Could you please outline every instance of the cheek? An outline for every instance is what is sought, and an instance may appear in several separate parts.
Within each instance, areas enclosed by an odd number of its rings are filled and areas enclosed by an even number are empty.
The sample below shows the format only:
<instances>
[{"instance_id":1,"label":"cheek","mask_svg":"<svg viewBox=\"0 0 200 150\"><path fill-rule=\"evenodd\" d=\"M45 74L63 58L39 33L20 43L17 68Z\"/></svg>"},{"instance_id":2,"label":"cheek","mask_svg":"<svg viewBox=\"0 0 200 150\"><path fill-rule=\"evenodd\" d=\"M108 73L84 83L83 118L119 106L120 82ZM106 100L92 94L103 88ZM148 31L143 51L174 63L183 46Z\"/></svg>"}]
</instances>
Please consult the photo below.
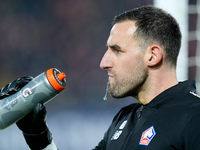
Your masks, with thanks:
<instances>
[{"instance_id":1,"label":"cheek","mask_svg":"<svg viewBox=\"0 0 200 150\"><path fill-rule=\"evenodd\" d=\"M120 66L122 69L123 70L128 70L126 71L133 70L140 62L140 60L138 59L133 58L135 57L129 57L127 58L122 61L121 60Z\"/></svg>"},{"instance_id":2,"label":"cheek","mask_svg":"<svg viewBox=\"0 0 200 150\"><path fill-rule=\"evenodd\" d=\"M125 61L121 67L123 68L121 72L123 74L128 77L132 77L130 76L135 77L140 76L141 73L142 75L145 69L145 67L144 62L142 57L136 58L133 57L129 59L130 60Z\"/></svg>"},{"instance_id":3,"label":"cheek","mask_svg":"<svg viewBox=\"0 0 200 150\"><path fill-rule=\"evenodd\" d=\"M144 64L144 58L140 50L140 52L139 52L137 51L133 53L126 53L122 55L119 56L115 64L115 70L118 77L119 78L126 78L131 76L134 75L134 76L138 74L139 72L140 74L140 71L144 70L145 65Z\"/></svg>"},{"instance_id":4,"label":"cheek","mask_svg":"<svg viewBox=\"0 0 200 150\"><path fill-rule=\"evenodd\" d=\"M114 69L116 69L115 71L116 75L115 78L115 82L119 82L129 79L132 75L133 77L133 73L136 71L134 71L136 66L134 63L126 60L127 61L122 61L118 64L115 66L118 67Z\"/></svg>"}]
</instances>

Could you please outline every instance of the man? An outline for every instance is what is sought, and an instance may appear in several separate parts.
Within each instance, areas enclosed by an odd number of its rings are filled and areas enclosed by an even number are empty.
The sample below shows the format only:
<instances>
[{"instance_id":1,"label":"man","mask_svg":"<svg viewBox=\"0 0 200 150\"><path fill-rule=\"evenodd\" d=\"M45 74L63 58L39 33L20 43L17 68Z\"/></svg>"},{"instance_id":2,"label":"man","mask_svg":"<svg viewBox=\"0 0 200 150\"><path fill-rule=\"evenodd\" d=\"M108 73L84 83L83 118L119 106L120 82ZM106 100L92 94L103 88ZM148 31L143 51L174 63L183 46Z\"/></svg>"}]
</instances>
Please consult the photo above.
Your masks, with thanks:
<instances>
[{"instance_id":1,"label":"man","mask_svg":"<svg viewBox=\"0 0 200 150\"><path fill-rule=\"evenodd\" d=\"M152 6L144 6L121 14L115 17L113 21L113 26L111 30L110 35L107 41L107 50L101 62L100 67L108 71L109 81L109 91L110 95L116 98L122 98L127 96L131 96L137 99L138 103L132 104L121 109L114 118L112 123L102 139L93 150L147 150L200 150L200 143L198 140L200 133L199 125L200 123L200 101L199 97L196 93L195 84L191 81L187 81L178 83L176 75L176 64L181 42L181 35L179 27L175 19L170 15L162 10ZM48 131L45 121L45 111L41 112L39 108L44 109L43 105L38 105L32 114L38 119L33 120L29 118L24 118L17 123L18 127L25 133L25 137L31 149L37 144L38 145L43 142L36 140L43 135L43 139L51 139L44 144L42 148L36 147L35 149L56 150L56 146L52 143L51 134L44 134L41 131ZM44 128L36 135L30 134L26 138L26 132L29 132L27 128L39 123ZM31 123L24 127L27 122ZM53 144L55 148L50 148Z\"/></svg>"}]
</instances>

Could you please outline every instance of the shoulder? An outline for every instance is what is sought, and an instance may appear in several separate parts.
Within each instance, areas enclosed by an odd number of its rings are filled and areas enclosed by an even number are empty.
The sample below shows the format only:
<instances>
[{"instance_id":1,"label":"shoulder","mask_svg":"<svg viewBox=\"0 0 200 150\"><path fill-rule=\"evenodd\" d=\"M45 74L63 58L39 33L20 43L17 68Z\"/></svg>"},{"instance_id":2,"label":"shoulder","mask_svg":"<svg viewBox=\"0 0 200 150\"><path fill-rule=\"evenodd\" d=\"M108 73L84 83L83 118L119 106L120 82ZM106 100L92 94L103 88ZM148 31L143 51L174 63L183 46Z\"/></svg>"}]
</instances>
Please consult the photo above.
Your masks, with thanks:
<instances>
[{"instance_id":1,"label":"shoulder","mask_svg":"<svg viewBox=\"0 0 200 150\"><path fill-rule=\"evenodd\" d=\"M121 109L118 113L119 114L126 114L132 112L139 107L140 107L140 104L136 103L132 103L134 104L131 104L122 108Z\"/></svg>"},{"instance_id":2,"label":"shoulder","mask_svg":"<svg viewBox=\"0 0 200 150\"><path fill-rule=\"evenodd\" d=\"M139 106L139 104L138 103L135 103L131 104L120 109L120 110L115 116L113 119L113 122L117 122L123 118L124 117L131 113L133 113L135 110L136 112L136 110Z\"/></svg>"},{"instance_id":3,"label":"shoulder","mask_svg":"<svg viewBox=\"0 0 200 150\"><path fill-rule=\"evenodd\" d=\"M175 106L178 110L179 108L183 111L181 113L185 116L190 117L186 119L193 118L193 116L199 115L200 116L200 96L197 94L193 92L188 92L187 94L183 94L183 95L179 97L181 99L177 101L180 101ZM198 118L200 119L200 117Z\"/></svg>"},{"instance_id":4,"label":"shoulder","mask_svg":"<svg viewBox=\"0 0 200 150\"><path fill-rule=\"evenodd\" d=\"M191 145L188 147L196 147L190 149L199 149L200 147L200 142L199 144L198 140L200 133L199 124L200 126L200 100L199 96L194 93L190 93L192 94L188 97L190 97L191 98L187 100L190 101L187 106L185 110L183 110L183 115L185 119L184 123L180 126L183 126L183 143L187 145ZM197 147L199 148L196 148Z\"/></svg>"},{"instance_id":5,"label":"shoulder","mask_svg":"<svg viewBox=\"0 0 200 150\"><path fill-rule=\"evenodd\" d=\"M191 91L192 92L189 92L191 97L194 99L198 101L199 100L200 102L200 95L196 93Z\"/></svg>"},{"instance_id":6,"label":"shoulder","mask_svg":"<svg viewBox=\"0 0 200 150\"><path fill-rule=\"evenodd\" d=\"M182 104L184 109L182 109L182 113L184 117L185 115L186 120L185 125L189 125L187 126L189 127L193 126L194 128L194 125L198 126L199 129L200 119L200 96L197 94L193 92L189 92L188 94L183 97L183 99Z\"/></svg>"},{"instance_id":7,"label":"shoulder","mask_svg":"<svg viewBox=\"0 0 200 150\"><path fill-rule=\"evenodd\" d=\"M195 108L199 109L200 112L200 97L197 93L193 92L188 92L187 94L182 96L183 102L183 104L187 105L188 108L196 109Z\"/></svg>"}]
</instances>

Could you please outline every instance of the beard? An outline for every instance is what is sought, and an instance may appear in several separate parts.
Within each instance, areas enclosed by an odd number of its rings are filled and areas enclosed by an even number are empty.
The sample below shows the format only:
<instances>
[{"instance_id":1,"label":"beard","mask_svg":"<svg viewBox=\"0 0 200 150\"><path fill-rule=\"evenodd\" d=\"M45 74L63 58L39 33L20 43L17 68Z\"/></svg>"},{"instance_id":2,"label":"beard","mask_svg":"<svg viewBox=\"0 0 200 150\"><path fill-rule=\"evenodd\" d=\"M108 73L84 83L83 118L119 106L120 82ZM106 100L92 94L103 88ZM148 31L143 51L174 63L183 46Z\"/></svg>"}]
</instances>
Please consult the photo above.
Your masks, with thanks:
<instances>
[{"instance_id":1,"label":"beard","mask_svg":"<svg viewBox=\"0 0 200 150\"><path fill-rule=\"evenodd\" d=\"M113 76L114 77L110 77L109 80L109 85L110 83L109 89L109 93L112 97L117 98L123 98L128 96L132 96L136 98L137 98L138 94L141 90L148 76L147 72L138 67L133 71L129 71L122 76L117 76L117 74L113 73L112 72Z\"/></svg>"}]
</instances>

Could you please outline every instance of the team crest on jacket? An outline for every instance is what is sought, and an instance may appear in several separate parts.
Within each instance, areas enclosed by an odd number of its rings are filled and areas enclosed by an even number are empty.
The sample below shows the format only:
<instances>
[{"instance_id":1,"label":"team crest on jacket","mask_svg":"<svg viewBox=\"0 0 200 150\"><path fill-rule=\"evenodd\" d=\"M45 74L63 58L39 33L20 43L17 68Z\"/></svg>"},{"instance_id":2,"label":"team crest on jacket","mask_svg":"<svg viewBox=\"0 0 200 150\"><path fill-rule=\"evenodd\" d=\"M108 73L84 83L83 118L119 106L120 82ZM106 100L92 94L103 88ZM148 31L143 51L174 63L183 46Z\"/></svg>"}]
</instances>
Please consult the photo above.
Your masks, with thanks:
<instances>
[{"instance_id":1,"label":"team crest on jacket","mask_svg":"<svg viewBox=\"0 0 200 150\"><path fill-rule=\"evenodd\" d=\"M154 127L155 126L151 126L151 127L147 129L142 133L141 138L139 144L140 145L148 146L149 144L156 134Z\"/></svg>"}]
</instances>

